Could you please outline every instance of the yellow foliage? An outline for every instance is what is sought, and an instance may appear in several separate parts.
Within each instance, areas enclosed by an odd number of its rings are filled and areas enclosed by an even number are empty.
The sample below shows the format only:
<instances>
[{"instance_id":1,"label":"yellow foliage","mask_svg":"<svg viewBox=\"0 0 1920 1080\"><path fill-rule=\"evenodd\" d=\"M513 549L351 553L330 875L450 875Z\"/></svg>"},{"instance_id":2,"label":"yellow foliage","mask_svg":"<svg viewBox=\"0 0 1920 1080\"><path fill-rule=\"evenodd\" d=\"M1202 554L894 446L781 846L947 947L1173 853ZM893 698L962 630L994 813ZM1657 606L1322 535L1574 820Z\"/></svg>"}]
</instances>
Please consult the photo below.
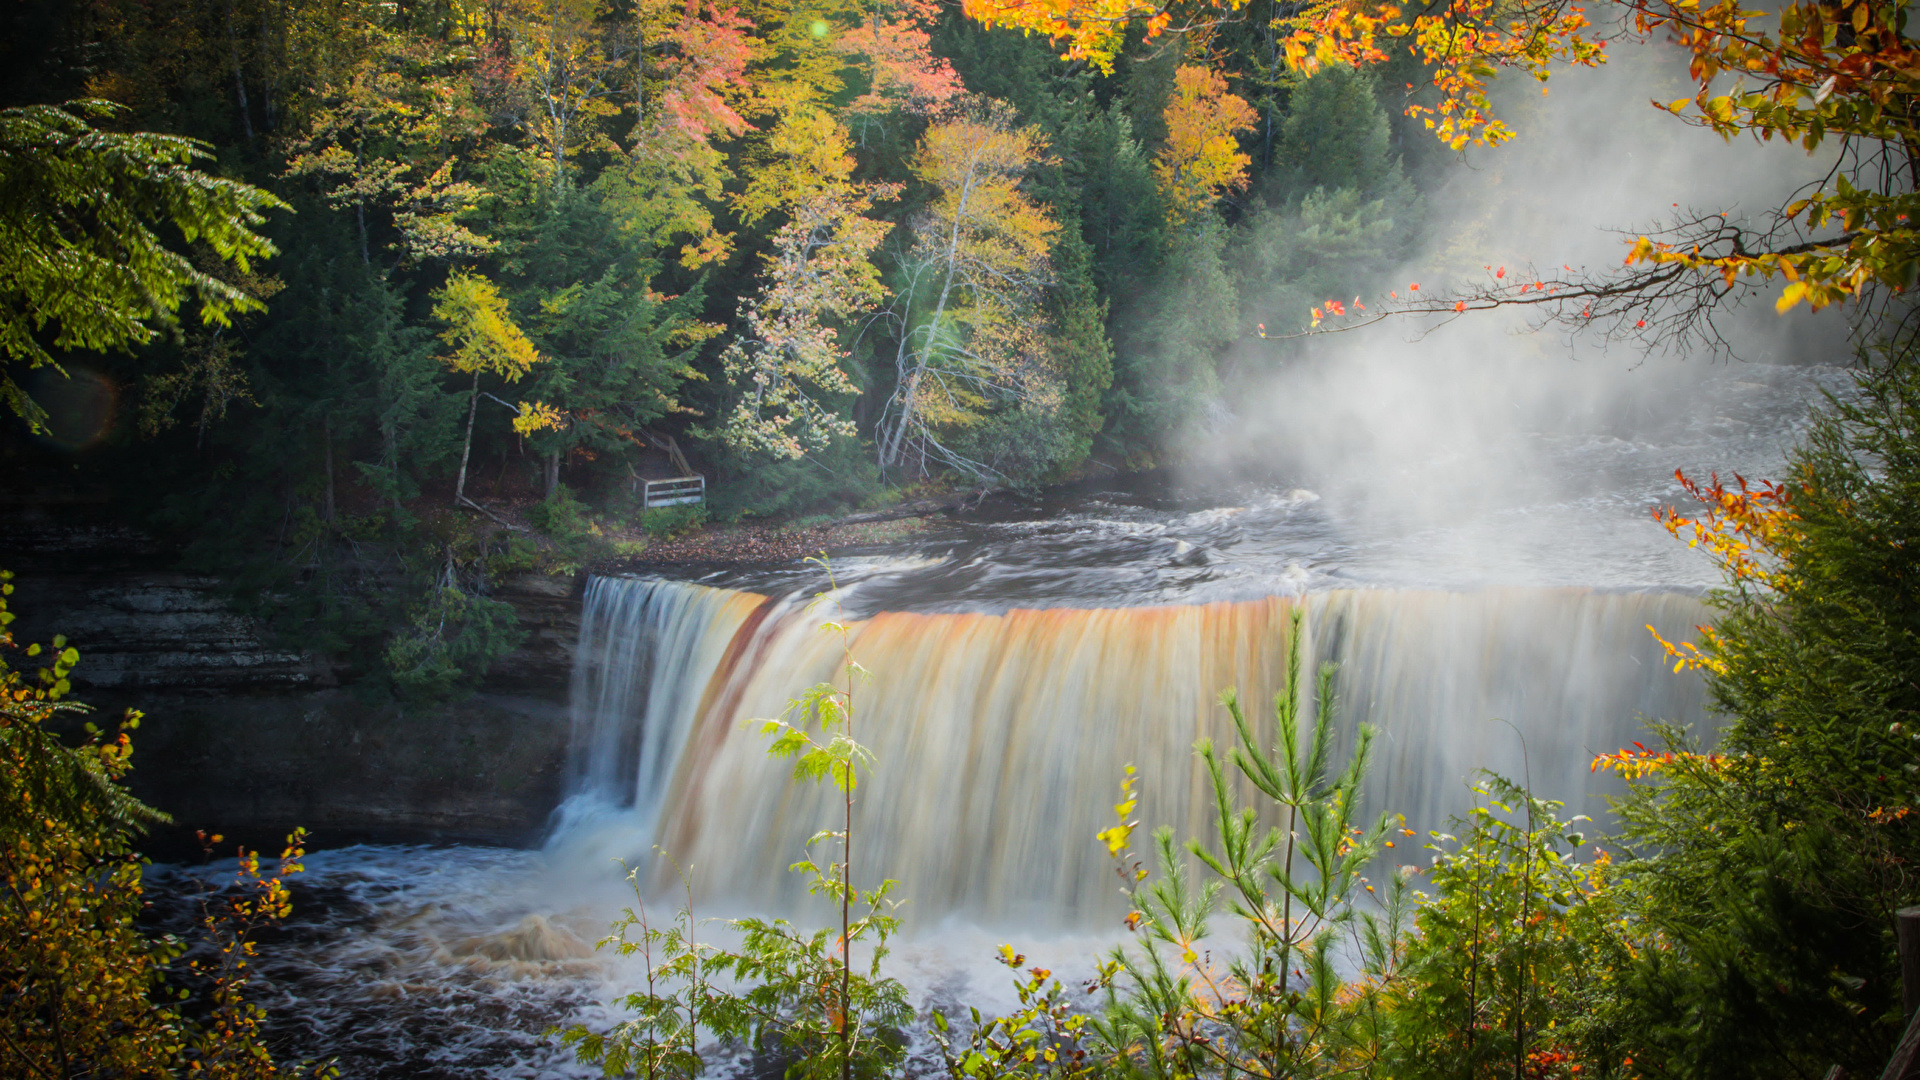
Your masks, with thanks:
<instances>
[{"instance_id":1,"label":"yellow foliage","mask_svg":"<svg viewBox=\"0 0 1920 1080\"><path fill-rule=\"evenodd\" d=\"M729 445L793 459L854 434L854 427L829 404L836 396L857 394L857 386L841 365L847 356L838 329L870 308L885 293L871 257L890 227L866 215L875 199L892 195L893 186L853 182L850 132L825 112L806 105L786 111L768 141L774 158L756 171L735 205L744 221L753 222L777 210L789 219L773 235L773 250L765 256L758 289L746 313L746 332L721 353L722 370L740 395L721 435Z\"/></svg>"},{"instance_id":2,"label":"yellow foliage","mask_svg":"<svg viewBox=\"0 0 1920 1080\"><path fill-rule=\"evenodd\" d=\"M61 637L49 649L16 644L7 626L11 574L0 570L0 1075L12 1077L151 1076L192 1075L236 1080L332 1073L275 1064L262 1039L263 1012L243 998L257 927L286 915L290 904L283 877L299 869L301 834L295 832L277 873L262 872L257 856L243 851L236 890L205 902L200 927L211 958L181 962L186 944L172 937L149 939L134 924L143 906L142 860L131 841L147 824L167 818L128 796L121 782L131 765L131 734L143 717L130 709L111 733L89 722L76 745L48 731L45 724L59 715L84 713L86 707L62 700L80 653ZM199 1020L187 1017L161 978L171 966L201 983L206 1011ZM32 672L8 665L9 653L52 661Z\"/></svg>"},{"instance_id":3,"label":"yellow foliage","mask_svg":"<svg viewBox=\"0 0 1920 1080\"><path fill-rule=\"evenodd\" d=\"M1097 839L1106 846L1111 857L1120 858L1130 845L1132 833L1139 823L1131 818L1138 802L1138 796L1134 789L1136 782L1134 766L1130 764L1125 767L1125 775L1122 782L1122 799L1114 805L1117 824L1097 833Z\"/></svg>"},{"instance_id":4,"label":"yellow foliage","mask_svg":"<svg viewBox=\"0 0 1920 1080\"><path fill-rule=\"evenodd\" d=\"M827 111L809 106L792 108L784 112L767 141L768 159L752 172L745 189L733 202L744 223L753 224L776 209L807 204L825 197L844 195L848 190L856 163L850 152L850 140L846 129Z\"/></svg>"},{"instance_id":5,"label":"yellow foliage","mask_svg":"<svg viewBox=\"0 0 1920 1080\"><path fill-rule=\"evenodd\" d=\"M453 274L435 296L434 316L450 325L439 336L455 350L444 361L457 371L469 374L494 373L511 382L523 377L541 357L509 314L506 301L492 282L481 275L462 272Z\"/></svg>"},{"instance_id":6,"label":"yellow foliage","mask_svg":"<svg viewBox=\"0 0 1920 1080\"><path fill-rule=\"evenodd\" d=\"M569 158L580 152L614 149L600 129L600 121L621 111L615 99L629 62L608 32L606 0L525 0L507 7L507 23L516 47L518 75L532 92L534 106L525 121L551 165L556 186L564 180Z\"/></svg>"},{"instance_id":7,"label":"yellow foliage","mask_svg":"<svg viewBox=\"0 0 1920 1080\"><path fill-rule=\"evenodd\" d=\"M1106 75L1112 73L1112 62L1131 22L1143 21L1148 40L1167 30L1173 18L1164 5L1153 0L963 0L962 12L990 27L1002 26L1044 34L1067 47L1062 58L1089 61ZM1246 0L1226 0L1218 6L1239 10Z\"/></svg>"},{"instance_id":8,"label":"yellow foliage","mask_svg":"<svg viewBox=\"0 0 1920 1080\"><path fill-rule=\"evenodd\" d=\"M1206 67L1182 66L1177 69L1175 89L1163 113L1168 129L1167 140L1155 161L1154 171L1168 204L1169 215L1176 225L1208 208L1222 194L1245 186L1250 156L1241 152L1233 133L1254 127L1258 116L1245 100L1228 92L1224 77Z\"/></svg>"},{"instance_id":9,"label":"yellow foliage","mask_svg":"<svg viewBox=\"0 0 1920 1080\"><path fill-rule=\"evenodd\" d=\"M519 413L511 424L515 432L522 435L528 435L543 430L558 429L565 424L565 415L559 410L540 402L519 402Z\"/></svg>"},{"instance_id":10,"label":"yellow foliage","mask_svg":"<svg viewBox=\"0 0 1920 1080\"><path fill-rule=\"evenodd\" d=\"M1047 160L1044 136L1031 127L1018 127L1011 108L983 98L964 113L928 127L913 161L914 172L937 191L924 218L915 225L916 242L906 263L911 284L901 301L913 326L896 353L896 394L887 406L879 435L883 465L905 463L910 443L940 453L936 430L967 428L983 422L997 402L1021 401L1036 406L1057 398L1056 377L1045 360L1043 289L1052 282L1051 247L1058 228L1050 208L1034 201L1020 188L1029 170ZM944 459L965 468L974 467L951 455Z\"/></svg>"}]
</instances>

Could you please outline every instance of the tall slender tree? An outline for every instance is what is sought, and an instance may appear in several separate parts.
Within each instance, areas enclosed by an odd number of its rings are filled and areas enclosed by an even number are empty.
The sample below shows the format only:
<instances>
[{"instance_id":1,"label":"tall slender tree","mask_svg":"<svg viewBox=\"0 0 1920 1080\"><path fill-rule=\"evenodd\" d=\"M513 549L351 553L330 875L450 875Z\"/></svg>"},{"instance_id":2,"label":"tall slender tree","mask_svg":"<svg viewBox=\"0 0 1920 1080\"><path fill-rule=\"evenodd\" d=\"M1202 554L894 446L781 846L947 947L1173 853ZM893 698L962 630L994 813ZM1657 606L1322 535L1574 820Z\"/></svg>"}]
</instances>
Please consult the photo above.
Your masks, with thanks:
<instances>
[{"instance_id":1,"label":"tall slender tree","mask_svg":"<svg viewBox=\"0 0 1920 1080\"><path fill-rule=\"evenodd\" d=\"M454 371L472 375L467 422L453 498L455 506L470 503L464 493L483 374L493 374L509 382L517 382L542 358L510 315L507 302L493 282L475 273L457 272L435 294L434 316L448 325L439 337L454 350L443 359Z\"/></svg>"},{"instance_id":2,"label":"tall slender tree","mask_svg":"<svg viewBox=\"0 0 1920 1080\"><path fill-rule=\"evenodd\" d=\"M755 175L737 205L750 222L777 211L788 220L775 233L773 250L765 259L759 288L745 314L745 331L723 352L722 363L735 401L719 434L731 446L794 459L855 432L842 403L859 391L846 367L841 331L850 321L879 305L885 294L871 256L889 230L886 224L866 216L875 198L892 194L890 187L854 182L848 130L822 111L801 107L783 118L772 139L776 165Z\"/></svg>"},{"instance_id":3,"label":"tall slender tree","mask_svg":"<svg viewBox=\"0 0 1920 1080\"><path fill-rule=\"evenodd\" d=\"M978 472L979 463L962 458L940 443L939 428L975 424L998 400L1023 398L1058 388L1045 363L1040 304L1052 274L1048 251L1057 228L1049 209L1032 201L1019 185L1046 150L1042 136L1034 129L1016 127L1010 107L989 100L976 103L967 115L930 126L913 163L916 174L938 193L914 228L915 240L903 270L906 280L896 312L902 326L895 357L896 386L881 415L876 434L882 469L903 469L911 458L922 472L929 458Z\"/></svg>"}]
</instances>

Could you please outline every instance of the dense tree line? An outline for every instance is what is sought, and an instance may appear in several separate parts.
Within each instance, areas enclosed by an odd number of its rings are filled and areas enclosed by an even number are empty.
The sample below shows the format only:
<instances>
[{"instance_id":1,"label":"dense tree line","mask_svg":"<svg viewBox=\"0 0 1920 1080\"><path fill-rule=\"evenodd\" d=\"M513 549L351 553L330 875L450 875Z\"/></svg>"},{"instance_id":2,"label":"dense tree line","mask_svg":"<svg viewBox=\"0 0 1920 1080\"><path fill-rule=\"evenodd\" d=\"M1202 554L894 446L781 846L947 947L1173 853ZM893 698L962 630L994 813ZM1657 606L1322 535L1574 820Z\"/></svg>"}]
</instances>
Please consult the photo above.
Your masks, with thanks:
<instances>
[{"instance_id":1,"label":"dense tree line","mask_svg":"<svg viewBox=\"0 0 1920 1080\"><path fill-rule=\"evenodd\" d=\"M572 558L584 524L571 482L605 504L640 446L683 437L731 481L740 512L857 498L877 483L941 473L1000 483L1066 476L1097 451L1140 462L1222 396L1221 345L1244 331L1243 266L1313 319L1406 241L1419 210L1368 74L1337 66L1283 79L1280 36L1258 22L1190 25L1179 49L1120 54L1112 14L1050 7L1090 68L925 10L762 9L232 3L218 6L19 6L11 98L98 102L0 111L1 396L52 447L94 439L53 368L91 366L129 392L94 476L317 645L370 656L368 685L447 693L516 638L487 578L533 559ZM1876 1071L1905 1031L1894 914L1915 898L1915 469L1920 456L1920 369L1898 333L1845 400L1828 401L1777 483L1683 481L1698 507L1658 515L1726 572L1716 623L1670 655L1702 672L1727 725L1712 748L1677 730L1594 761L1630 779L1616 834L1596 839L1539 794L1489 775L1469 815L1426 838L1427 866L1365 878L1411 831L1354 814L1370 738L1337 761L1329 676L1312 702L1297 627L1270 750L1231 698L1236 744L1196 748L1214 783L1215 834L1135 853L1131 775L1107 831L1134 932L1079 996L1007 947L1020 1007L1005 1017L927 1018L952 1076L1805 1076ZM158 816L119 789L138 718L58 738L76 650L14 643L0 573L0 828L5 1052L33 1075L278 1074L242 994L252 929L286 911L283 880L246 858L234 890L207 903L202 951L138 934L138 830ZM879 971L889 893L850 881L851 812L803 869L842 909L838 934L744 919L740 949L695 944L692 919L618 926L662 982L625 999L635 1017L610 1033L569 1032L582 1057L651 1076L699 1074L715 1033L787 1053L798 1075L884 1075L902 1061L905 990ZM1637 5L1643 19L1689 36L1707 126L1910 147L1904 5L1788 5L1778 41L1737 8ZM1841 233L1757 251L1741 233L1635 243L1624 279L1503 284L1443 302L1454 310L1550 296L1627 320L1702 301L1681 282L1791 277L1781 308L1867 300L1896 318L1913 270L1908 184L1882 177L1879 188L1837 182L1783 213ZM1413 14L1320 3L1301 32L1329 59L1366 58L1377 30L1431 52L1492 8L1454 0ZM817 686L765 732L800 775L854 789L852 657L846 686ZM1591 59L1579 22L1551 3L1469 44L1488 65ZM1496 136L1472 56L1435 72L1453 109L1419 105L1450 142ZM553 543L539 554L485 525L517 490ZM1708 97L1722 60L1756 72L1770 92ZM205 1016L171 1004L198 985Z\"/></svg>"},{"instance_id":2,"label":"dense tree line","mask_svg":"<svg viewBox=\"0 0 1920 1080\"><path fill-rule=\"evenodd\" d=\"M728 517L852 507L897 484L1029 485L1156 461L1192 427L1221 414L1226 346L1305 319L1312 304L1364 290L1417 232L1418 205L1372 74L1342 68L1309 78L1285 72L1273 35L1254 22L1143 50L1108 73L1013 31L988 31L933 3L490 0L486 3L245 0L155 6L105 1L12 8L5 104L112 103L71 109L75 124L198 139L213 174L253 184L285 203L262 226L279 255L243 266L200 260L218 287L265 302L224 321L188 316L130 352L62 353L117 388L117 423L87 458L150 526L177 533L205 564L221 566L312 645L377 656L385 631L428 609L431 624L484 625L486 583L527 544L499 527L488 500L550 500L535 516L590 527L573 496L612 518L628 514L646 456L666 446L710 475L713 512ZM54 408L54 442L92 441L99 429ZM20 384L56 405L73 391L42 370ZM398 644L442 669L466 644ZM16 430L9 456L58 458ZM376 599L405 579L405 604ZM53 339L70 350L119 344Z\"/></svg>"}]
</instances>

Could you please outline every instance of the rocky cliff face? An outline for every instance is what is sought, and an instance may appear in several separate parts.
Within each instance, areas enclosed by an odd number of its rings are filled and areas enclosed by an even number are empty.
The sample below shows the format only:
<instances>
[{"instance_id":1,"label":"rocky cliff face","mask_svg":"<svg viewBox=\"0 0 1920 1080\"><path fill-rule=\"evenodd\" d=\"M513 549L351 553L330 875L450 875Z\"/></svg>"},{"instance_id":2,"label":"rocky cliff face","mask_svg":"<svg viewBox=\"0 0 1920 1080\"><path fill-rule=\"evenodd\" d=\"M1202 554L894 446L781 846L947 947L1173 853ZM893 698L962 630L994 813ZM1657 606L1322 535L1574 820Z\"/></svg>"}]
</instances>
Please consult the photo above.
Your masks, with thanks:
<instances>
[{"instance_id":1,"label":"rocky cliff face","mask_svg":"<svg viewBox=\"0 0 1920 1080\"><path fill-rule=\"evenodd\" d=\"M61 512L30 508L7 514L0 536L0 563L17 574L11 606L20 617L13 630L21 641L44 641L62 633L83 650L84 664L75 681L90 690L237 692L286 691L334 685L332 668L317 658L271 646L260 628L228 607L214 579L169 569L177 559L151 539L117 524L89 521L83 507Z\"/></svg>"},{"instance_id":2,"label":"rocky cliff face","mask_svg":"<svg viewBox=\"0 0 1920 1080\"><path fill-rule=\"evenodd\" d=\"M262 626L233 610L215 579L173 570L175 554L125 527L90 520L85 508L11 508L0 523L0 566L15 571L16 637L24 643L63 634L82 652L74 696L111 715L131 706L144 712L131 780L135 794L172 815L179 829L217 831L266 847L293 825L305 825L322 847L361 840L535 842L562 791L569 724L566 697L579 614L578 581L529 575L504 583L495 596L514 605L527 636L522 648L499 663L480 693L460 703L418 708L359 696L324 659L276 645Z\"/></svg>"}]
</instances>

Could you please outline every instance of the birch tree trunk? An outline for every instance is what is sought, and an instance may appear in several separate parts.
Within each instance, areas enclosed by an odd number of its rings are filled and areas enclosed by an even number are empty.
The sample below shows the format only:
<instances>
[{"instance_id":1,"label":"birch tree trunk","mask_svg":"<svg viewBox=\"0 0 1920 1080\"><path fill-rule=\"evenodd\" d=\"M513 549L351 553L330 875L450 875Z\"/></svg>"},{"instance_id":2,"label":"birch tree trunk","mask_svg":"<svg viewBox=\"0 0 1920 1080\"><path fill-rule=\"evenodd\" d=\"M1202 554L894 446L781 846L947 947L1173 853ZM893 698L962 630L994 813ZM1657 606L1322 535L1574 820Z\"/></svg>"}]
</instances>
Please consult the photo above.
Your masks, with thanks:
<instances>
[{"instance_id":1,"label":"birch tree trunk","mask_svg":"<svg viewBox=\"0 0 1920 1080\"><path fill-rule=\"evenodd\" d=\"M479 373L475 371L470 397L469 411L460 465L457 476L454 506L459 506L467 501L464 492L471 449L471 443L477 410L477 405L479 394Z\"/></svg>"},{"instance_id":2,"label":"birch tree trunk","mask_svg":"<svg viewBox=\"0 0 1920 1080\"><path fill-rule=\"evenodd\" d=\"M913 421L914 405L923 372L930 361L941 321L951 296L958 265L958 244L972 186L973 173L970 168L958 199L944 254L946 269L942 287L930 322L925 342L910 368L902 371L902 399L900 416L883 450L880 463L883 469L899 464L906 437ZM903 338L902 353L907 345Z\"/></svg>"}]
</instances>

